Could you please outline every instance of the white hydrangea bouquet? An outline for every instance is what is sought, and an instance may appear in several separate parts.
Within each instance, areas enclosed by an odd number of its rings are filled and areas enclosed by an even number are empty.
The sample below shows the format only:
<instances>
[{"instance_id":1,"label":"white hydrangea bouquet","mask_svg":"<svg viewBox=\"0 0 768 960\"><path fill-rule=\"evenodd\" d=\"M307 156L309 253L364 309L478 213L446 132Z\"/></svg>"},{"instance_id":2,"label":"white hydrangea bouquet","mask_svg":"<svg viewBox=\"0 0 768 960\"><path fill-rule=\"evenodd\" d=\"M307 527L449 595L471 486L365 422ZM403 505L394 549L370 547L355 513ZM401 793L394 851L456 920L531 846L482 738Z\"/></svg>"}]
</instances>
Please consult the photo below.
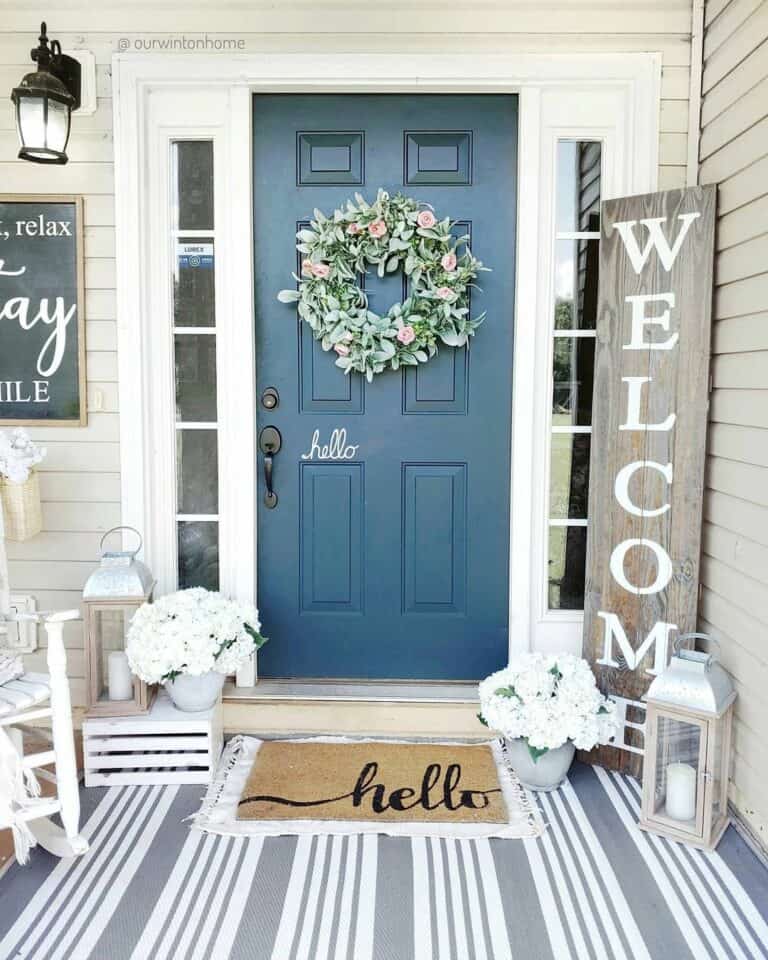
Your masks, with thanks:
<instances>
[{"instance_id":1,"label":"white hydrangea bouquet","mask_svg":"<svg viewBox=\"0 0 768 960\"><path fill-rule=\"evenodd\" d=\"M46 450L36 445L32 440L27 431L22 428L17 428L11 431L0 430L0 476L11 483L22 484L28 480L34 467L46 457Z\"/></svg>"},{"instance_id":2,"label":"white hydrangea bouquet","mask_svg":"<svg viewBox=\"0 0 768 960\"><path fill-rule=\"evenodd\" d=\"M127 636L126 652L132 672L149 684L165 683L182 674L198 676L212 672L224 675L233 674L266 640L260 633L261 626L255 606L231 601L219 593L200 588L189 588L159 598L156 602L143 604L133 616Z\"/></svg>"},{"instance_id":3,"label":"white hydrangea bouquet","mask_svg":"<svg viewBox=\"0 0 768 960\"><path fill-rule=\"evenodd\" d=\"M570 741L576 749L590 750L598 744L608 743L618 730L615 703L598 691L594 675L586 660L569 654L549 655L538 653L525 653L512 658L508 666L484 679L479 686L481 708L480 721L511 740L524 740L534 763L544 754Z\"/></svg>"}]
</instances>

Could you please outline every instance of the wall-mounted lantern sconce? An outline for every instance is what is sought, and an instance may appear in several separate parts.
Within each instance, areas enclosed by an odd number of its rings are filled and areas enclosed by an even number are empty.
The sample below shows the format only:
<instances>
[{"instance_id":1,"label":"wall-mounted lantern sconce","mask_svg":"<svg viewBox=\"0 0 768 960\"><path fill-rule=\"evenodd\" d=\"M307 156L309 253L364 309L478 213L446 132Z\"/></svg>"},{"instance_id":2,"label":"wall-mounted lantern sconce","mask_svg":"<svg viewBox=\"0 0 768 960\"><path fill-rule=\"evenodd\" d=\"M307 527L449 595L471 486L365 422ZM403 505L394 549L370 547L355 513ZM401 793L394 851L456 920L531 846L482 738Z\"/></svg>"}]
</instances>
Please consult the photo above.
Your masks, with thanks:
<instances>
[{"instance_id":1,"label":"wall-mounted lantern sconce","mask_svg":"<svg viewBox=\"0 0 768 960\"><path fill-rule=\"evenodd\" d=\"M37 63L37 71L27 74L12 92L11 99L15 106L17 130L21 146L18 157L32 162L62 164L67 163L66 149L70 131L71 111L80 107L81 85L81 65L76 59L62 54L58 40L48 41L45 22L42 22L38 47L31 51L31 60Z\"/></svg>"}]
</instances>

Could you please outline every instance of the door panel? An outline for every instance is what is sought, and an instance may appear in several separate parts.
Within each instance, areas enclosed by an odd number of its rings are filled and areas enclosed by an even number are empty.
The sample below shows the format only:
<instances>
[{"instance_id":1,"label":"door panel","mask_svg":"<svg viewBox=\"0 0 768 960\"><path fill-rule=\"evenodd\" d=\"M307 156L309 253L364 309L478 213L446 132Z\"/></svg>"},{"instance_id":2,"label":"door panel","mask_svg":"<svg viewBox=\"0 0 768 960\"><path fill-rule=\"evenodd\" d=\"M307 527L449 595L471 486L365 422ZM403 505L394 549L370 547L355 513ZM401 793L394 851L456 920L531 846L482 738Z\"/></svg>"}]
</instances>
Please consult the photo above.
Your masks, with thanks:
<instances>
[{"instance_id":1,"label":"door panel","mask_svg":"<svg viewBox=\"0 0 768 960\"><path fill-rule=\"evenodd\" d=\"M276 426L283 444L274 459L273 480L278 502L273 510L264 507L264 463L259 461L258 601L269 642L259 654L259 674L268 677L474 680L503 665L507 660L511 390L515 241L517 98L498 95L259 95L254 97L254 226L258 396L270 385L280 393L276 409L258 408L257 427ZM490 267L472 293L472 312L488 314L469 349L443 348L428 364L379 375L369 385L358 375L345 376L299 321L295 309L275 300L298 266L294 235L318 207L328 215L358 191L371 200L379 187L432 204L438 216L457 220L456 236L470 234L472 251ZM384 312L408 293L400 274L381 279L368 274L363 281L373 311Z\"/></svg>"}]
</instances>

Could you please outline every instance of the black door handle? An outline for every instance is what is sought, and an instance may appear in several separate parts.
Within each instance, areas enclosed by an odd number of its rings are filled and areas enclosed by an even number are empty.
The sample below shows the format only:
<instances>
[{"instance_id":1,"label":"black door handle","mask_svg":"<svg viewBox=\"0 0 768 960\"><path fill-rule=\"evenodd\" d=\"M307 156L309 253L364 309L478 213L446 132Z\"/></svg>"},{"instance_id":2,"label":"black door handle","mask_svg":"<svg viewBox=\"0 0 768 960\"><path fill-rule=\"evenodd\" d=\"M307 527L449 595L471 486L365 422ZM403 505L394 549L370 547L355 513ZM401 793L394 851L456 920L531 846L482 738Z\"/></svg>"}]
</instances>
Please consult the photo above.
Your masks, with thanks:
<instances>
[{"instance_id":1,"label":"black door handle","mask_svg":"<svg viewBox=\"0 0 768 960\"><path fill-rule=\"evenodd\" d=\"M259 435L259 447L264 457L265 494L264 499L265 506L269 509L273 509L277 504L278 498L273 488L273 458L280 450L282 443L281 435L278 429L272 426L267 426L262 429Z\"/></svg>"}]
</instances>

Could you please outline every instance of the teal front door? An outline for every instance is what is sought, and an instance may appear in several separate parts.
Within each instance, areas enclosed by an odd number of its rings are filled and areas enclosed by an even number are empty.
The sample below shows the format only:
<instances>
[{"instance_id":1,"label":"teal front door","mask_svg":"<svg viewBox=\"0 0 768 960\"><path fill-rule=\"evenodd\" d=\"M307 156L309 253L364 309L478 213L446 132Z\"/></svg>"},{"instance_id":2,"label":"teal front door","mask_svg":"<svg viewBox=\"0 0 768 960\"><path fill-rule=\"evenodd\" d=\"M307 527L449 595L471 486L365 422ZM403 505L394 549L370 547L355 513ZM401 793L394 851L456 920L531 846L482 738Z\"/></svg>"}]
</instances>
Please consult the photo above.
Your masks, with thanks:
<instances>
[{"instance_id":1,"label":"teal front door","mask_svg":"<svg viewBox=\"0 0 768 960\"><path fill-rule=\"evenodd\" d=\"M281 447L270 459L258 453L258 603L269 642L259 654L260 677L474 681L506 663L508 648L510 467L516 201L517 99L506 95L301 95L255 95L253 105L256 358L259 435L268 427L280 433ZM491 268L472 292L472 314L487 314L469 349L443 346L429 364L378 374L371 384L334 366L336 354L324 352L291 306L275 299L297 269L296 232L312 218L315 207L328 215L358 193L373 201L379 188L432 204L438 217L451 216L460 235L470 234L472 252ZM381 314L405 296L402 274L380 279L372 275L363 278L371 309ZM269 481L277 500L266 495Z\"/></svg>"}]
</instances>

